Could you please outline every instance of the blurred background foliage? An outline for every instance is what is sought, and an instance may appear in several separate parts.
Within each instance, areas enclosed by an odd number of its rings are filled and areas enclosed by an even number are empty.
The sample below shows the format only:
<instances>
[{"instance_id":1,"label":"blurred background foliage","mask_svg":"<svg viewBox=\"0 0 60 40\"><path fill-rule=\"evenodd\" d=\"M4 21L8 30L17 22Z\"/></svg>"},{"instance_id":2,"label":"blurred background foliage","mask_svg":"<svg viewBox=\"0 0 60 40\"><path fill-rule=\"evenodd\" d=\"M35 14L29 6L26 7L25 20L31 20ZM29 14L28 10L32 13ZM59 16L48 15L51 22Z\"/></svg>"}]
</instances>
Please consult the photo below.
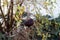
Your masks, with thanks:
<instances>
[{"instance_id":1,"label":"blurred background foliage","mask_svg":"<svg viewBox=\"0 0 60 40\"><path fill-rule=\"evenodd\" d=\"M59 31L60 33L60 22L56 20L59 20L60 18L59 17L54 19L49 20L49 16L51 18L49 15L45 16L39 16L37 13L36 15L38 15L38 17L36 16L37 20L36 18L37 23L35 23L37 27L37 35L38 35L42 36L42 40L52 40L52 39L53 38L53 39L54 40L59 40L57 39L58 35ZM52 37L53 36L54 36L54 38ZM48 39L49 37L50 39ZM40 17L40 18L39 19L39 17ZM50 37L51 37L51 38L50 38Z\"/></svg>"}]
</instances>

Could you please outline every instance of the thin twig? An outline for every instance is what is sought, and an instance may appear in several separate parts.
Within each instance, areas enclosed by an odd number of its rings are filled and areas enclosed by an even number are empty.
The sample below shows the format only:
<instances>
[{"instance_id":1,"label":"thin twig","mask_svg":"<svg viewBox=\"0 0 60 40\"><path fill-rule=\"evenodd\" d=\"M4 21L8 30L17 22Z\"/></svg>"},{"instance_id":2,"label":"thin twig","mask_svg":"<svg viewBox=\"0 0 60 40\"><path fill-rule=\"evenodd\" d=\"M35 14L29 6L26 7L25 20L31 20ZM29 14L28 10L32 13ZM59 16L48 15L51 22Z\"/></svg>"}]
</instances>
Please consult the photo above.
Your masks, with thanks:
<instances>
[{"instance_id":1,"label":"thin twig","mask_svg":"<svg viewBox=\"0 0 60 40\"><path fill-rule=\"evenodd\" d=\"M11 20L10 27L12 27L13 23L13 0L11 0Z\"/></svg>"},{"instance_id":2,"label":"thin twig","mask_svg":"<svg viewBox=\"0 0 60 40\"><path fill-rule=\"evenodd\" d=\"M6 27L6 22L4 14L2 10L1 4L1 0L0 1L0 9L2 14L3 20L4 18L5 25Z\"/></svg>"}]
</instances>

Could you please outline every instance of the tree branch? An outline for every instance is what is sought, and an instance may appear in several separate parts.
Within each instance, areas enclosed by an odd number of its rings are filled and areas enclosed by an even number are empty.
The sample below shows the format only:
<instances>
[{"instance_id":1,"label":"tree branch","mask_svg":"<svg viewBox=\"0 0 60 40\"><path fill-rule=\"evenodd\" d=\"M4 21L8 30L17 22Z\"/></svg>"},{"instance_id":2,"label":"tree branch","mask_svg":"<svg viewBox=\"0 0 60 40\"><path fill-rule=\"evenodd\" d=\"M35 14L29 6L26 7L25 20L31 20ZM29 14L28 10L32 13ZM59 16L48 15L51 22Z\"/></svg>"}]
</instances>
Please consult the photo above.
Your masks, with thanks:
<instances>
[{"instance_id":1,"label":"tree branch","mask_svg":"<svg viewBox=\"0 0 60 40\"><path fill-rule=\"evenodd\" d=\"M1 0L0 1L0 9L2 14L3 20L4 18L5 25L6 27L6 22L4 14L2 10L1 4Z\"/></svg>"}]
</instances>

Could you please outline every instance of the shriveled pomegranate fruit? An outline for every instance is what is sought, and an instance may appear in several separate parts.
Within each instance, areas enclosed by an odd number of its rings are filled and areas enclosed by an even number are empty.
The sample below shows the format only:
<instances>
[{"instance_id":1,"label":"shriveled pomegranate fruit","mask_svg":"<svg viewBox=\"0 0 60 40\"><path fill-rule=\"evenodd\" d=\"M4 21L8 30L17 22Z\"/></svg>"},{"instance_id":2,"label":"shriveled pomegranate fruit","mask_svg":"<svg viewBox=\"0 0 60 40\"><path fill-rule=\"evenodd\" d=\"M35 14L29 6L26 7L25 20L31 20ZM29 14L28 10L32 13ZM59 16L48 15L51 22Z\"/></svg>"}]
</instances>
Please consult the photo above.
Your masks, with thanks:
<instances>
[{"instance_id":1,"label":"shriveled pomegranate fruit","mask_svg":"<svg viewBox=\"0 0 60 40\"><path fill-rule=\"evenodd\" d=\"M29 19L26 21L25 21L24 25L29 27L33 25L34 23L33 19L29 18L31 19Z\"/></svg>"}]
</instances>

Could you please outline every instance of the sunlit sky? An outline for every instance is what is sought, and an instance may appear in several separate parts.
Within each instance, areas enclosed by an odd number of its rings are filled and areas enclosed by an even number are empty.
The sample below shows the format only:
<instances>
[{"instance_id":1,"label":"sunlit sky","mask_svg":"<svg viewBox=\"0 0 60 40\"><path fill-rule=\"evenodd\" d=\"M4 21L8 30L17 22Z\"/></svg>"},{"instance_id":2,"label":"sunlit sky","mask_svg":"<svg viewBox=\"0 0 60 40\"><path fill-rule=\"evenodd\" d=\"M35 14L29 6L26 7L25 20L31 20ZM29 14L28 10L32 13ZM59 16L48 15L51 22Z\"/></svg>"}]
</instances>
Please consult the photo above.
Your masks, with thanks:
<instances>
[{"instance_id":1,"label":"sunlit sky","mask_svg":"<svg viewBox=\"0 0 60 40\"><path fill-rule=\"evenodd\" d=\"M57 7L55 9L54 7L53 14L53 18L55 18L59 16L60 10L60 0L56 0L56 4L53 5ZM38 9L39 7L43 9L40 11L42 14L43 15L49 14L48 12L47 14L45 8L44 10L42 6L37 4ZM32 4L29 10L33 9L34 8ZM30 11L30 12L35 13L34 11ZM28 3L28 5L29 5L29 4Z\"/></svg>"},{"instance_id":2,"label":"sunlit sky","mask_svg":"<svg viewBox=\"0 0 60 40\"><path fill-rule=\"evenodd\" d=\"M60 13L60 0L56 0L56 2L57 4L54 4L56 6L56 8L54 8L53 15L54 17L53 18L55 18L58 17L59 13ZM37 4L38 9L39 7L42 8L42 10L40 11L42 13L42 15L45 15L50 13L46 13L46 10L45 9L43 9L42 6ZM32 4L29 10L31 13L35 13L35 11L31 11L31 9L33 9L34 8ZM5 11L6 11L6 8ZM28 2L29 3L29 2ZM29 4L28 4L29 5Z\"/></svg>"},{"instance_id":3,"label":"sunlit sky","mask_svg":"<svg viewBox=\"0 0 60 40\"><path fill-rule=\"evenodd\" d=\"M58 16L60 12L60 0L57 0L57 4L55 10L52 12L54 13L54 17L58 17Z\"/></svg>"}]
</instances>

